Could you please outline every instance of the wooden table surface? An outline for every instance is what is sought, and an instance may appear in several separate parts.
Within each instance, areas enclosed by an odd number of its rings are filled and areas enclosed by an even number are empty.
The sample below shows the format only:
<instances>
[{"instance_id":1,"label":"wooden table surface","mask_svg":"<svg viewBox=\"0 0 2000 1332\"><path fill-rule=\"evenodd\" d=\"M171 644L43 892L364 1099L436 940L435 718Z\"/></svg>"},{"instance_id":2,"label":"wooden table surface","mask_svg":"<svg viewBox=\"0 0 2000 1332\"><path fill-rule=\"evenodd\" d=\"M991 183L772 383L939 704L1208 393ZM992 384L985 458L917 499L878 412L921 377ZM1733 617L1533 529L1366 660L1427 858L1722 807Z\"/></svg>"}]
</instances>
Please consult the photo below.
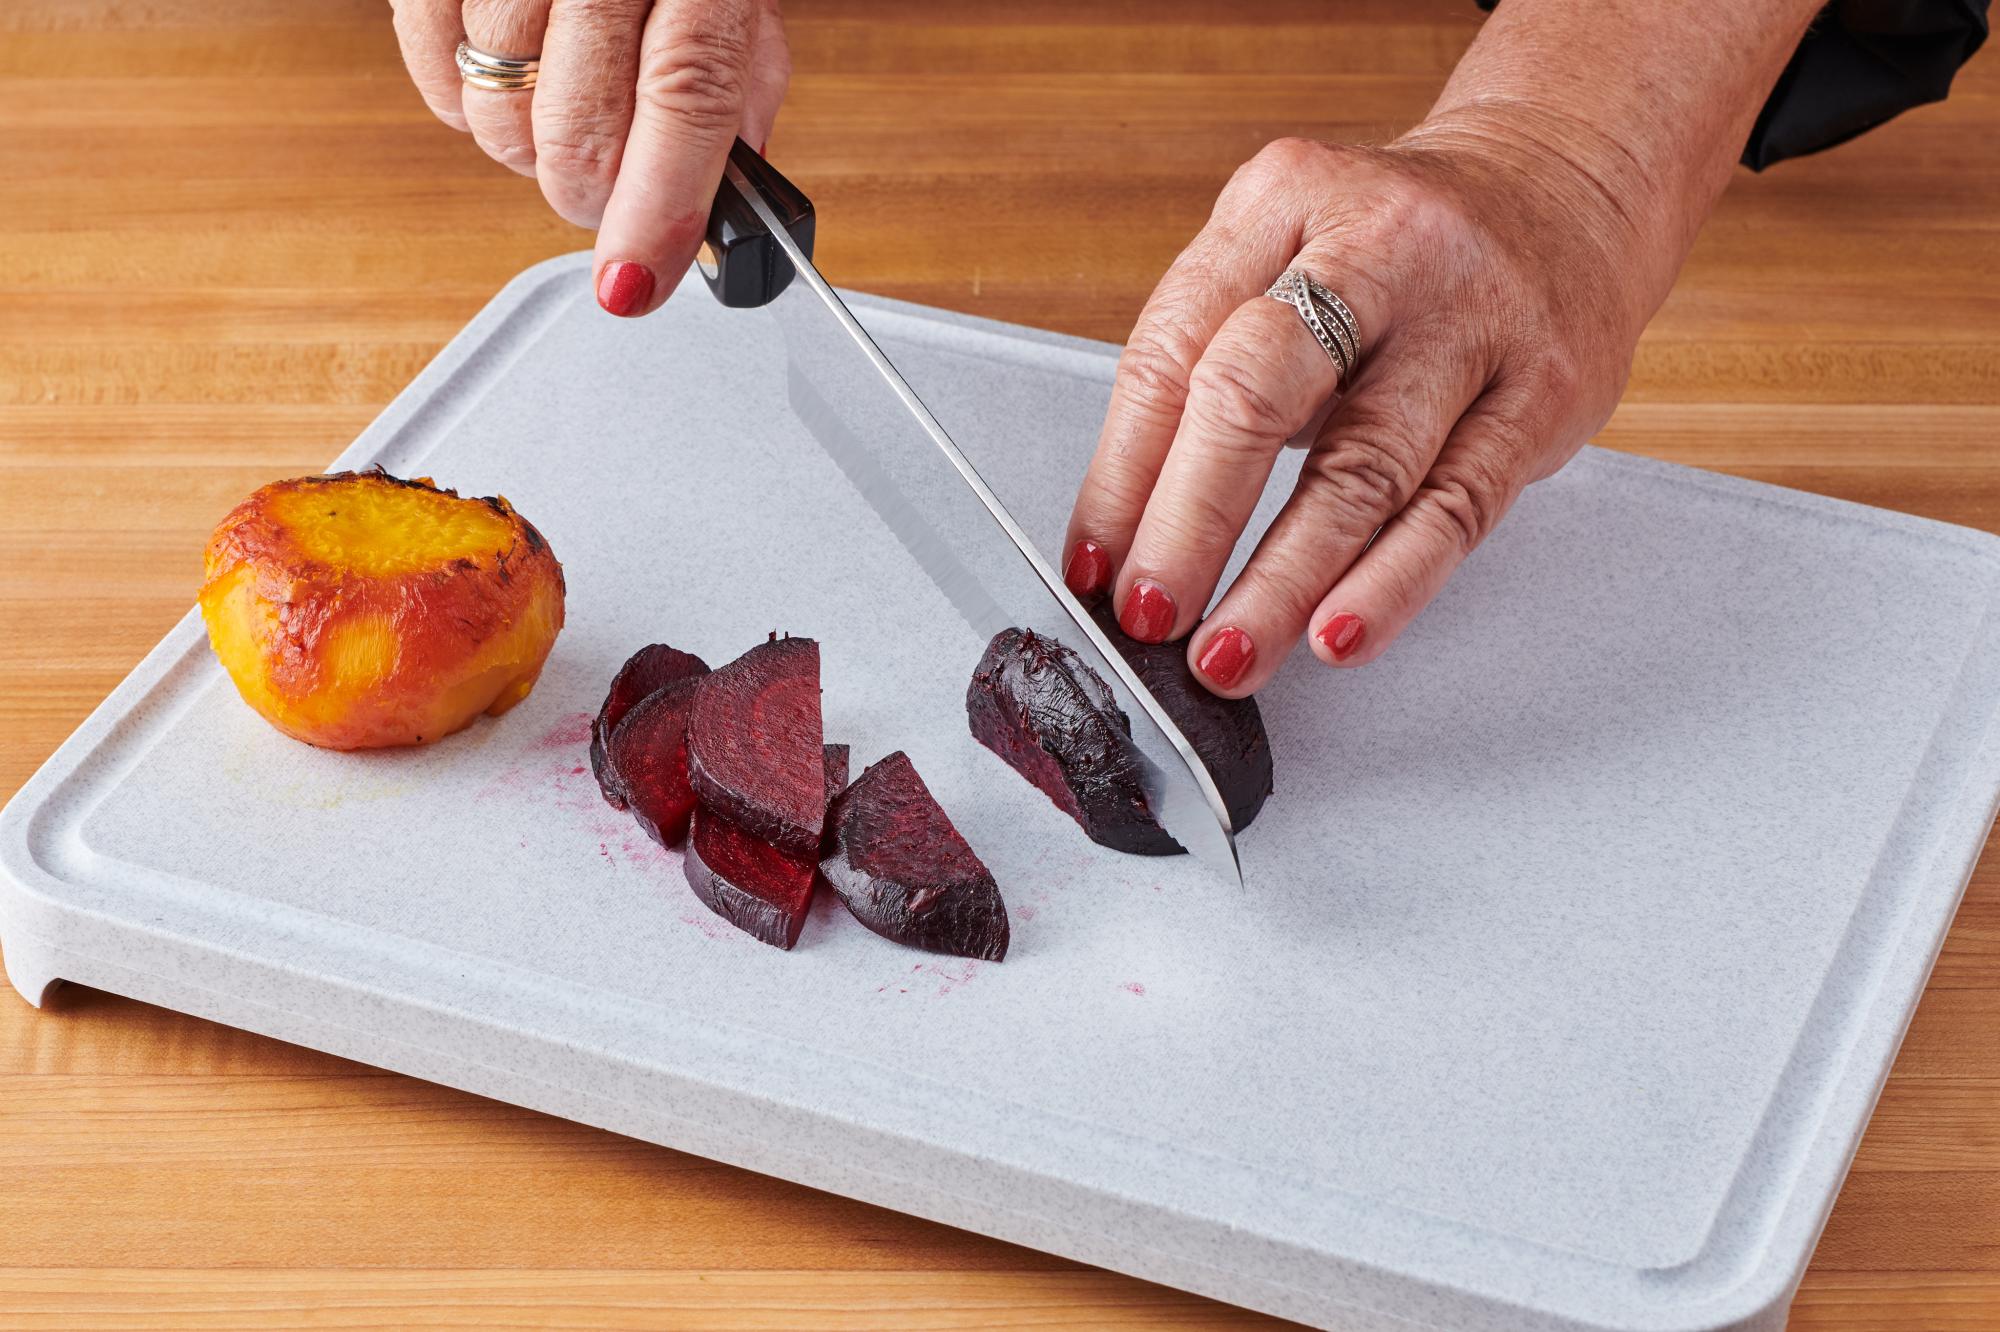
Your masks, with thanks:
<instances>
[{"instance_id":1,"label":"wooden table surface","mask_svg":"<svg viewBox=\"0 0 2000 1332\"><path fill-rule=\"evenodd\" d=\"M207 529L244 492L330 460L510 275L589 239L547 213L536 190L430 120L401 75L383 0L9 0L0 10L0 797L12 793L190 604ZM1244 1327L1271 1321L1119 1276L72 986L40 1012L0 995L0 1324L225 1327L543 1323L720 1328ZM1468 0L1271 0L1261 3L799 3L790 5L798 78L771 154L820 204L823 266L846 285L1115 341L1234 165L1272 136L1384 137L1417 118L1478 23ZM1737 180L1639 353L1627 400L1601 440L1611 446L2000 532L2000 56L1986 54L1952 97L1833 153ZM1988 854L1972 885L1796 1304L1797 1328L2000 1328L2000 857Z\"/></svg>"}]
</instances>

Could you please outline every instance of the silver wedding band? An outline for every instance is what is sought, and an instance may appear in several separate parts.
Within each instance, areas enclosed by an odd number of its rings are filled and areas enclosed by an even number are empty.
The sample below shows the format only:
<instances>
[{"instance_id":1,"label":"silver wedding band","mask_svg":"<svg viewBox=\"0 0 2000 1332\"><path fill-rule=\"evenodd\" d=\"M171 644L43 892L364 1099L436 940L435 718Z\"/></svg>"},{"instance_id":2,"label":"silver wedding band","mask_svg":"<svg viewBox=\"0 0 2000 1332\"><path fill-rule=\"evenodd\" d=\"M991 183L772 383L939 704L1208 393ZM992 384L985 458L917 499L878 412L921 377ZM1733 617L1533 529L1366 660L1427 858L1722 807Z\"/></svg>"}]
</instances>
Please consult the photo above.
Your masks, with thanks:
<instances>
[{"instance_id":1,"label":"silver wedding band","mask_svg":"<svg viewBox=\"0 0 2000 1332\"><path fill-rule=\"evenodd\" d=\"M1338 295L1300 269L1289 269L1269 289L1266 295L1292 306L1335 366L1337 384L1348 382L1359 365L1359 328L1351 310Z\"/></svg>"},{"instance_id":2,"label":"silver wedding band","mask_svg":"<svg viewBox=\"0 0 2000 1332\"><path fill-rule=\"evenodd\" d=\"M456 62L463 82L468 86L503 92L531 89L538 80L539 57L518 57L487 52L471 45L469 41L461 41L456 49Z\"/></svg>"}]
</instances>

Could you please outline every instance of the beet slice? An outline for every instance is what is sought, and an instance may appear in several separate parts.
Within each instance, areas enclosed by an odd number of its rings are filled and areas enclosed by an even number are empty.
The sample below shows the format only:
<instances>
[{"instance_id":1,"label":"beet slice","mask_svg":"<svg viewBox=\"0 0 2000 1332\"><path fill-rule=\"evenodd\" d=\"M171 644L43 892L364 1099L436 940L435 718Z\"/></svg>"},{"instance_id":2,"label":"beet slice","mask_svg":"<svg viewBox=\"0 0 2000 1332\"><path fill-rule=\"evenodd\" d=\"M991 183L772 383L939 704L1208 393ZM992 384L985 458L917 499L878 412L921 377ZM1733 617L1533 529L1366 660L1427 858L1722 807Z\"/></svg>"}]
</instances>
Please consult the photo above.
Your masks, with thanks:
<instances>
[{"instance_id":1,"label":"beet slice","mask_svg":"<svg viewBox=\"0 0 2000 1332\"><path fill-rule=\"evenodd\" d=\"M994 879L939 806L906 755L899 750L869 768L838 796L828 814L830 849L818 867L831 888L864 925L887 938L930 951L995 961L1003 960L1010 940L1008 914Z\"/></svg>"},{"instance_id":2,"label":"beet slice","mask_svg":"<svg viewBox=\"0 0 2000 1332\"><path fill-rule=\"evenodd\" d=\"M789 951L797 941L809 911L818 868L813 856L794 856L760 840L709 808L699 807L693 813L692 832L683 862L686 879L694 894L716 914L758 940Z\"/></svg>"},{"instance_id":3,"label":"beet slice","mask_svg":"<svg viewBox=\"0 0 2000 1332\"><path fill-rule=\"evenodd\" d=\"M1130 724L1106 683L1075 653L1053 639L1012 628L995 636L976 670L966 698L972 734L1045 793L1097 843L1136 854L1180 854L1183 849L1154 820L1140 780L1140 758L1130 739ZM1094 610L1100 625L1197 751L1215 781L1237 833L1249 827L1274 787L1270 743L1254 699L1228 700L1209 693L1186 666L1186 642L1146 645L1123 634L1107 606Z\"/></svg>"},{"instance_id":4,"label":"beet slice","mask_svg":"<svg viewBox=\"0 0 2000 1332\"><path fill-rule=\"evenodd\" d=\"M796 857L755 839L714 812L697 808L693 817L693 833L683 869L696 896L714 912L760 940L788 950L795 945L810 909L812 895L820 881L818 865L814 857ZM829 805L847 784L850 750L845 744L829 744L822 746L825 798ZM802 890L798 884L802 874L806 882Z\"/></svg>"},{"instance_id":5,"label":"beet slice","mask_svg":"<svg viewBox=\"0 0 2000 1332\"><path fill-rule=\"evenodd\" d=\"M1141 758L1130 738L1130 725L1106 683L1070 649L1053 639L1022 629L1004 629L991 640L966 692L968 719L973 736L1038 788L1100 844L1134 854L1167 855L1184 851L1153 819L1141 779Z\"/></svg>"},{"instance_id":6,"label":"beet slice","mask_svg":"<svg viewBox=\"0 0 2000 1332\"><path fill-rule=\"evenodd\" d=\"M618 785L617 775L607 762L607 746L611 734L626 714L644 698L667 684L704 675L711 669L699 657L662 643L650 644L632 655L616 673L599 712L592 723L589 750L591 768L606 801L619 810L627 807L627 796Z\"/></svg>"},{"instance_id":7,"label":"beet slice","mask_svg":"<svg viewBox=\"0 0 2000 1332\"><path fill-rule=\"evenodd\" d=\"M824 822L826 797L817 643L809 638L772 638L722 668L700 678L688 724L688 773L700 802L755 837L792 854L809 857L817 853Z\"/></svg>"},{"instance_id":8,"label":"beet slice","mask_svg":"<svg viewBox=\"0 0 2000 1332\"><path fill-rule=\"evenodd\" d=\"M1201 684L1187 662L1187 639L1158 644L1143 643L1124 634L1108 605L1099 605L1092 615L1194 748L1214 780L1237 834L1249 827L1274 789L1274 766L1270 742L1254 697L1227 699L1212 693Z\"/></svg>"},{"instance_id":9,"label":"beet slice","mask_svg":"<svg viewBox=\"0 0 2000 1332\"><path fill-rule=\"evenodd\" d=\"M607 746L607 766L634 817L649 834L665 846L676 846L686 837L696 798L687 775L687 725L696 695L698 680L684 679L655 690L630 709L612 731Z\"/></svg>"}]
</instances>

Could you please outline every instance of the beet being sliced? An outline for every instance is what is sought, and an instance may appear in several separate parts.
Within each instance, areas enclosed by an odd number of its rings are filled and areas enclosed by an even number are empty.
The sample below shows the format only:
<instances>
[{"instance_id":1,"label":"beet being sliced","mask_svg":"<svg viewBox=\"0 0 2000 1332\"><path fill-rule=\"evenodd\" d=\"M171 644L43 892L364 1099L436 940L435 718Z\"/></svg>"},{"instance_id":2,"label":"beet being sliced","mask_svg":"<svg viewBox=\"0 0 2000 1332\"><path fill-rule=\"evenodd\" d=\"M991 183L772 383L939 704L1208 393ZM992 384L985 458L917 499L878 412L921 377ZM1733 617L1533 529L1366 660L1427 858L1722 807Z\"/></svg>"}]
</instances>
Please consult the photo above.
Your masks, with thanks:
<instances>
[{"instance_id":1,"label":"beet being sliced","mask_svg":"<svg viewBox=\"0 0 2000 1332\"><path fill-rule=\"evenodd\" d=\"M607 762L607 746L611 734L627 713L647 696L666 685L707 674L710 668L696 655L656 642L639 650L627 659L614 678L601 707L592 724L589 751L591 768L606 801L619 810L627 807L627 796L618 786L616 774Z\"/></svg>"},{"instance_id":2,"label":"beet being sliced","mask_svg":"<svg viewBox=\"0 0 2000 1332\"><path fill-rule=\"evenodd\" d=\"M1075 653L1053 639L1012 628L995 636L976 670L966 698L972 734L1046 794L1097 843L1136 854L1177 855L1184 850L1155 822L1140 779L1141 759L1130 738L1130 724L1106 683ZM1106 606L1094 612L1110 638L1204 760L1239 833L1251 824L1273 788L1273 766L1268 738L1254 699L1223 700L1204 689L1185 664L1186 642L1145 645L1122 634Z\"/></svg>"},{"instance_id":3,"label":"beet being sliced","mask_svg":"<svg viewBox=\"0 0 2000 1332\"><path fill-rule=\"evenodd\" d=\"M607 768L633 816L662 845L677 846L686 836L697 799L687 776L687 724L696 694L698 680L684 679L655 690L628 711L611 733L607 747Z\"/></svg>"},{"instance_id":4,"label":"beet being sliced","mask_svg":"<svg viewBox=\"0 0 2000 1332\"><path fill-rule=\"evenodd\" d=\"M812 856L794 856L756 838L711 809L699 807L694 811L688 848L683 860L685 877L694 894L717 915L761 941L788 950L797 942L810 908L818 868Z\"/></svg>"},{"instance_id":5,"label":"beet being sliced","mask_svg":"<svg viewBox=\"0 0 2000 1332\"><path fill-rule=\"evenodd\" d=\"M1274 790L1274 766L1269 739L1255 698L1226 699L1203 687L1187 663L1187 639L1158 644L1145 644L1124 634L1107 603L1092 610L1099 624L1197 752L1215 782L1237 834L1248 828Z\"/></svg>"},{"instance_id":6,"label":"beet being sliced","mask_svg":"<svg viewBox=\"0 0 2000 1332\"><path fill-rule=\"evenodd\" d=\"M803 638L773 639L698 680L688 726L688 774L700 802L753 836L794 855L809 857L817 853L824 822L826 794L817 642Z\"/></svg>"},{"instance_id":7,"label":"beet being sliced","mask_svg":"<svg viewBox=\"0 0 2000 1332\"><path fill-rule=\"evenodd\" d=\"M1054 639L1023 629L1005 629L992 638L967 691L967 712L972 735L1043 792L1097 843L1134 854L1167 855L1184 850L1154 821L1141 780L1141 758L1130 738L1130 725L1106 683L1071 650Z\"/></svg>"},{"instance_id":8,"label":"beet being sliced","mask_svg":"<svg viewBox=\"0 0 2000 1332\"><path fill-rule=\"evenodd\" d=\"M897 751L869 768L837 797L829 814L829 849L819 866L822 875L856 918L883 937L930 951L995 961L1003 960L1009 944L1009 920L995 880L938 805L905 753Z\"/></svg>"}]
</instances>

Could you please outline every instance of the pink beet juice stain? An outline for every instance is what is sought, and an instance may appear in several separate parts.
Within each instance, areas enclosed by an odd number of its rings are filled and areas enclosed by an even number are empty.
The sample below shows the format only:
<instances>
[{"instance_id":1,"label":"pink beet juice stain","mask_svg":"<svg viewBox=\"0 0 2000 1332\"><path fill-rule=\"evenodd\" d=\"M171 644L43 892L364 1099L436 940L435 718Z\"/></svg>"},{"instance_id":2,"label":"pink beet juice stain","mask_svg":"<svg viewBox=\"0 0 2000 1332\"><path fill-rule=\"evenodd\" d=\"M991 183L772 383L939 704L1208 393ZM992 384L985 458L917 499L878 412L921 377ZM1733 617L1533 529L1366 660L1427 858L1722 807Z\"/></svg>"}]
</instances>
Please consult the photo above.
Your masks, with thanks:
<instances>
[{"instance_id":1,"label":"pink beet juice stain","mask_svg":"<svg viewBox=\"0 0 2000 1332\"><path fill-rule=\"evenodd\" d=\"M568 748L590 742L593 714L588 713L574 713L566 717L541 737L535 746L540 749ZM577 768L576 772L582 772L583 768Z\"/></svg>"},{"instance_id":2,"label":"pink beet juice stain","mask_svg":"<svg viewBox=\"0 0 2000 1332\"><path fill-rule=\"evenodd\" d=\"M922 963L915 969L920 973L940 982L935 992L935 997L943 998L958 988L972 981L978 973L979 964L977 960L967 959L956 966L950 963Z\"/></svg>"},{"instance_id":3,"label":"pink beet juice stain","mask_svg":"<svg viewBox=\"0 0 2000 1332\"><path fill-rule=\"evenodd\" d=\"M706 919L684 914L680 918L683 923L694 928L710 941L719 941L725 932L718 918L712 917Z\"/></svg>"}]
</instances>

